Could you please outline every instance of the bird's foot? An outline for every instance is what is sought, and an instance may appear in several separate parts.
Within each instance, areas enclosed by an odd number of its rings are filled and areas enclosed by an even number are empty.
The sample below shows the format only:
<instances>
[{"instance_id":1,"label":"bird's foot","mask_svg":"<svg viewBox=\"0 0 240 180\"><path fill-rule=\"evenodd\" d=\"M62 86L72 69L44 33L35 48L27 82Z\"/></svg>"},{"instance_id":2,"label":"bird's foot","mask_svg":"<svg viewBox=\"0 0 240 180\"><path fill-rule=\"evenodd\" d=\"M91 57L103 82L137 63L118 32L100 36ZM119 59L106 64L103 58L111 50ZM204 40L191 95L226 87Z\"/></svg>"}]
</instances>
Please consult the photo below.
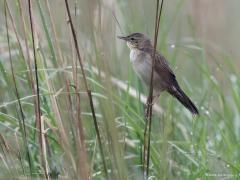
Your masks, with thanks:
<instances>
[{"instance_id":1,"label":"bird's foot","mask_svg":"<svg viewBox=\"0 0 240 180\"><path fill-rule=\"evenodd\" d=\"M146 119L149 113L149 107L151 107L157 102L159 95L154 96L152 97L152 101L150 103L150 99L148 98L144 108L145 109L144 113L145 111L145 119Z\"/></svg>"},{"instance_id":2,"label":"bird's foot","mask_svg":"<svg viewBox=\"0 0 240 180\"><path fill-rule=\"evenodd\" d=\"M151 102L147 102L145 105L144 110L145 108L144 112L145 116L145 119L148 117L150 108L149 107L154 105L154 103L153 102L149 103Z\"/></svg>"}]
</instances>

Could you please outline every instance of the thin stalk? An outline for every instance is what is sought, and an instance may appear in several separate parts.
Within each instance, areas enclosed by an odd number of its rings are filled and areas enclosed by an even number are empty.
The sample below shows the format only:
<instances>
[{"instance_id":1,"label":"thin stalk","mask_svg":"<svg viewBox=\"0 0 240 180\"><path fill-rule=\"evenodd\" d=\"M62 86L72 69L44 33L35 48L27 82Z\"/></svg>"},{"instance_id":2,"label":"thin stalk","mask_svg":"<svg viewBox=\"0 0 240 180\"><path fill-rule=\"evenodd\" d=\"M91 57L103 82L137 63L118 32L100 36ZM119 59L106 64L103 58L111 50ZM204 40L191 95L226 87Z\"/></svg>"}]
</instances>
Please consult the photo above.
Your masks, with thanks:
<instances>
[{"instance_id":1,"label":"thin stalk","mask_svg":"<svg viewBox=\"0 0 240 180\"><path fill-rule=\"evenodd\" d=\"M26 68L28 67L29 71L27 71L27 79L29 83L33 94L37 94L33 91L35 91L32 73L32 69L30 57L29 48L27 41L26 23L24 17L23 18L22 5L23 1L18 0L19 14L20 12L21 22L23 23L19 23L23 26L22 27L24 35L24 45L25 43L27 57ZM19 49L20 54L25 61L26 59L26 58L24 54L23 45L21 42L22 41L17 30L16 24L14 23L14 19L12 14L8 5L8 3L6 3L8 12L9 13L9 17L13 28L13 30L15 34ZM36 104L35 100L34 98L34 103Z\"/></svg>"},{"instance_id":2,"label":"thin stalk","mask_svg":"<svg viewBox=\"0 0 240 180\"><path fill-rule=\"evenodd\" d=\"M32 65L31 66L30 52L28 43L27 38L27 32L26 23L24 18L22 9L23 5L21 0L18 0L19 10L21 18L21 22L24 35L23 34L24 39L24 43L26 48L27 59L27 63L29 71L30 72L27 72L29 78L29 82L31 86L32 93L35 94L36 94L35 91L33 78ZM34 104L36 104L35 99L34 97ZM18 44L21 45L21 43Z\"/></svg>"},{"instance_id":3,"label":"thin stalk","mask_svg":"<svg viewBox=\"0 0 240 180\"><path fill-rule=\"evenodd\" d=\"M52 13L52 11L49 4L49 0L45 0L45 3L47 8L47 12L49 16L50 20L50 24L53 32L53 41L55 44L57 52L58 58L58 59L60 66L63 66L63 61L64 63L63 56L59 43L60 44L58 39L57 38L57 34L55 26L53 17L51 11Z\"/></svg>"},{"instance_id":4,"label":"thin stalk","mask_svg":"<svg viewBox=\"0 0 240 180\"><path fill-rule=\"evenodd\" d=\"M104 171L106 175L107 180L108 178L108 176L106 162L105 162L103 150L102 145L99 128L98 126L96 117L93 102L92 97L91 90L88 89L88 87L85 72L84 70L82 61L78 45L78 43L75 30L73 24L69 8L68 1L69 0L65 0L65 3L67 11L68 16L73 38L76 51L77 55L77 59L78 58L82 73L84 85L87 92L91 109L94 123L95 128L97 136L99 142L99 146L102 159L103 163Z\"/></svg>"},{"instance_id":5,"label":"thin stalk","mask_svg":"<svg viewBox=\"0 0 240 180\"><path fill-rule=\"evenodd\" d=\"M4 3L5 22L7 33L7 39L9 55L11 71L14 84L15 96L16 94L18 104L20 111L20 116L21 114L22 123L19 119L19 126L23 135L23 140L27 153L27 158L29 166L31 177L32 175L32 168L30 152L29 150L27 137L25 121L25 117L21 103L20 98L19 92L18 92L16 80L13 67L11 51L10 45L9 32L7 16L7 12L8 6L7 1L5 0Z\"/></svg>"},{"instance_id":6,"label":"thin stalk","mask_svg":"<svg viewBox=\"0 0 240 180\"><path fill-rule=\"evenodd\" d=\"M151 79L150 84L149 95L147 101L147 110L145 116L145 123L144 136L144 140L143 157L143 176L146 177L148 176L146 171L149 171L147 170L148 164L148 155L151 154L147 151L150 149L148 141L149 140L148 135L150 138L150 134L149 124L151 124L152 110L152 102L153 84L153 79L155 60L156 42L156 33L158 25L157 24L158 15L159 7L159 0L157 0L157 5L155 22L155 26L154 43L154 57L152 62ZM146 163L147 160L147 165Z\"/></svg>"},{"instance_id":7,"label":"thin stalk","mask_svg":"<svg viewBox=\"0 0 240 180\"><path fill-rule=\"evenodd\" d=\"M41 117L41 123L40 121L41 125L41 129L42 127L41 131L44 133L40 134L42 136L43 156L43 161L46 172L45 174L47 175L46 178L48 180L49 180L49 166L47 160L47 154L46 139L45 133L44 122L44 118Z\"/></svg>"},{"instance_id":8,"label":"thin stalk","mask_svg":"<svg viewBox=\"0 0 240 180\"><path fill-rule=\"evenodd\" d=\"M38 76L38 69L36 55L35 42L34 31L32 15L32 11L31 0L28 0L28 9L30 21L31 32L32 44L33 48L33 52L34 66L35 70L36 88L36 102L35 107L36 105L35 111L36 119L36 123L39 127L39 131L40 135L39 136L40 152L41 162L43 165L45 176L48 180L47 166L46 168L44 161L44 155L43 157L44 151L43 149L42 128L41 118L40 99L39 81Z\"/></svg>"},{"instance_id":9,"label":"thin stalk","mask_svg":"<svg viewBox=\"0 0 240 180\"><path fill-rule=\"evenodd\" d=\"M50 96L50 100L52 109L54 114L56 118L55 118L57 122L56 124L58 128L59 132L60 133L56 135L59 136L60 136L61 139L60 144L62 148L66 154L68 159L72 164L73 165L73 169L76 170L74 159L69 149L71 149L70 144L67 138L67 134L64 127L62 117L60 113L60 111L58 107L57 100L53 86L53 85L51 82L48 74L46 70L44 69L45 76L47 88L50 93L51 91L50 95L51 94L54 96ZM46 66L46 59L42 50L41 46L39 46L39 52L41 53L42 57L44 60L44 66ZM41 96L42 96L42 94L38 94ZM44 97L46 95L45 93ZM38 70L39 72L39 69Z\"/></svg>"},{"instance_id":10,"label":"thin stalk","mask_svg":"<svg viewBox=\"0 0 240 180\"><path fill-rule=\"evenodd\" d=\"M153 92L153 81L154 69L156 60L155 56L159 30L161 16L163 4L164 0L161 1L161 6L159 11L159 0L157 0L157 5L155 21L155 26L154 45L154 50L152 55L153 59L152 64L151 78L149 94L147 102L147 109L145 117L146 117L146 121L144 133L144 141L143 168L143 177L147 179L149 175L149 171L150 155L150 150L151 130L152 116L153 96L152 98Z\"/></svg>"},{"instance_id":11,"label":"thin stalk","mask_svg":"<svg viewBox=\"0 0 240 180\"><path fill-rule=\"evenodd\" d=\"M37 2L37 6L39 10L40 15L43 27L46 37L48 44L48 46L52 56L52 60L54 67L57 67L57 59L56 55L52 41L52 36L49 32L48 30L48 26L44 17L44 13L43 13L41 5L39 0L35 1Z\"/></svg>"},{"instance_id":12,"label":"thin stalk","mask_svg":"<svg viewBox=\"0 0 240 180\"><path fill-rule=\"evenodd\" d=\"M78 166L77 171L77 175L81 174L83 179L90 179L89 171L89 167L87 165L87 154L85 145L84 140L85 139L84 137L82 121L81 116L80 96L80 94L78 93L76 93L77 100L76 104L77 108L77 112L76 125L77 125L76 130L77 137L79 137L76 142L77 142L78 146L77 147L78 155L79 153L77 164ZM79 177L75 177L78 179L79 179ZM74 91L77 91L77 87L76 90Z\"/></svg>"},{"instance_id":13,"label":"thin stalk","mask_svg":"<svg viewBox=\"0 0 240 180\"><path fill-rule=\"evenodd\" d=\"M15 166L13 167L13 164L17 161L11 157L8 156L8 154L9 154L14 150L12 150L2 134L0 132L0 148L2 156L0 158L5 166L7 170L7 172L10 176L14 177L14 174L16 178L16 174L19 174L17 168ZM9 170L11 169L10 168L15 168L13 169Z\"/></svg>"}]
</instances>

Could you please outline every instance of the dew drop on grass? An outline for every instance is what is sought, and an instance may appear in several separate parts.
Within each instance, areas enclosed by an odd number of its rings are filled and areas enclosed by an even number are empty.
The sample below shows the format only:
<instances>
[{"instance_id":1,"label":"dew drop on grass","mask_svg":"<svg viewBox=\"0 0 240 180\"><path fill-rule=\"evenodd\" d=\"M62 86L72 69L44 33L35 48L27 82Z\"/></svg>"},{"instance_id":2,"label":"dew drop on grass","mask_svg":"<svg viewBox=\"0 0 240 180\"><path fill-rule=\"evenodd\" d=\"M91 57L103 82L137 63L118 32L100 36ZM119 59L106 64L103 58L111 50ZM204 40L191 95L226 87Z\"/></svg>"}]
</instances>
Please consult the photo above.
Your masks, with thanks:
<instances>
[{"instance_id":1,"label":"dew drop on grass","mask_svg":"<svg viewBox=\"0 0 240 180\"><path fill-rule=\"evenodd\" d=\"M236 76L232 74L231 76L230 74L230 78L231 82L235 84L237 81L237 77Z\"/></svg>"},{"instance_id":2,"label":"dew drop on grass","mask_svg":"<svg viewBox=\"0 0 240 180\"><path fill-rule=\"evenodd\" d=\"M210 114L208 110L206 110L205 113L207 115L209 115Z\"/></svg>"}]
</instances>

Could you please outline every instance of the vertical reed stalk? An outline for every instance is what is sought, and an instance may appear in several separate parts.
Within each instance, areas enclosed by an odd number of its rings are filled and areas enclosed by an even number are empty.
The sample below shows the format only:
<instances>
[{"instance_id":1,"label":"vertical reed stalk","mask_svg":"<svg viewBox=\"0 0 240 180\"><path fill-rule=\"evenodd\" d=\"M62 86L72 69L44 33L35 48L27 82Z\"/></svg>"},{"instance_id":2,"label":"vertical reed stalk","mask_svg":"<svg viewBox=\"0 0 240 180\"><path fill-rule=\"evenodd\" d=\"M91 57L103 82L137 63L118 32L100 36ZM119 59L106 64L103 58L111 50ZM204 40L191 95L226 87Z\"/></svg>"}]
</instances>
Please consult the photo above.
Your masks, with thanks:
<instances>
[{"instance_id":1,"label":"vertical reed stalk","mask_svg":"<svg viewBox=\"0 0 240 180\"><path fill-rule=\"evenodd\" d=\"M150 153L151 147L150 149L151 133L152 114L153 98L153 81L154 69L156 60L155 58L157 42L158 38L159 28L161 16L162 9L164 0L161 1L161 6L159 10L159 0L157 0L157 5L155 21L155 25L154 44L154 51L152 56L153 58L152 65L151 78L149 94L147 101L147 107L145 116L146 120L145 121L144 138L144 142L143 159L143 177L147 179L149 175L149 169L150 157Z\"/></svg>"},{"instance_id":2,"label":"vertical reed stalk","mask_svg":"<svg viewBox=\"0 0 240 180\"><path fill-rule=\"evenodd\" d=\"M33 52L34 65L35 73L36 87L36 91L33 91L37 93L35 95L36 99L36 104L34 104L35 108L36 124L37 126L35 127L39 128L39 134L40 156L42 165L44 169L45 177L48 179L47 167L45 166L44 159L44 151L43 147L42 130L41 116L40 101L40 95L39 85L38 72L38 68L36 56L35 42L34 29L34 24L32 16L32 9L31 0L28 0L28 11L30 20L31 36L32 40Z\"/></svg>"},{"instance_id":3,"label":"vertical reed stalk","mask_svg":"<svg viewBox=\"0 0 240 180\"><path fill-rule=\"evenodd\" d=\"M47 160L47 154L46 139L45 132L44 123L44 119L42 115L40 120L41 126L39 127L43 128L41 130L42 134L40 134L42 141L43 153L42 151L43 155L43 162L45 169L46 172L45 173L46 179L49 180L49 170L48 170L49 168Z\"/></svg>"},{"instance_id":4,"label":"vertical reed stalk","mask_svg":"<svg viewBox=\"0 0 240 180\"><path fill-rule=\"evenodd\" d=\"M18 105L20 110L20 116L21 114L22 123L19 119L19 125L21 132L23 136L23 140L25 148L26 148L27 154L27 158L29 166L31 177L32 175L32 167L30 151L29 150L27 137L25 121L25 117L22 106L20 99L20 96L18 91L17 84L14 71L12 60L11 50L10 45L9 32L7 16L7 9L9 13L10 11L8 5L6 0L4 1L4 5L5 23L7 33L7 37L8 49L9 53L10 65L12 76L14 87L15 94L17 98Z\"/></svg>"},{"instance_id":5,"label":"vertical reed stalk","mask_svg":"<svg viewBox=\"0 0 240 180\"><path fill-rule=\"evenodd\" d=\"M99 128L98 125L94 108L91 91L88 87L88 86L85 73L83 66L82 60L79 49L78 44L78 43L74 26L72 20L68 3L68 0L65 0L65 3L69 20L70 25L74 42L75 48L82 73L84 85L88 96L91 109L94 123L95 128L99 144L100 151L103 163L104 171L106 175L107 180L108 178L108 176L106 162L105 162L103 150L102 145ZM76 89L77 91L77 86Z\"/></svg>"}]
</instances>

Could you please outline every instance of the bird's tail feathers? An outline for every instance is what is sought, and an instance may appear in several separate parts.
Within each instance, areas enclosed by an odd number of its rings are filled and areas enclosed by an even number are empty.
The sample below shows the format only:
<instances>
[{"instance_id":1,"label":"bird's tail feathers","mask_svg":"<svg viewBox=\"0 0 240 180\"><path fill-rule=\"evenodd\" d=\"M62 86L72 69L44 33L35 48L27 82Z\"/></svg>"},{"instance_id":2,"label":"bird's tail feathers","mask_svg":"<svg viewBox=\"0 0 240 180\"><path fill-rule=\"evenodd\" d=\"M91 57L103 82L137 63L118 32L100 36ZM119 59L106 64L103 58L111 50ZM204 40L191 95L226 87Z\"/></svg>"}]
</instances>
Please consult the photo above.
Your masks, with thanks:
<instances>
[{"instance_id":1,"label":"bird's tail feathers","mask_svg":"<svg viewBox=\"0 0 240 180\"><path fill-rule=\"evenodd\" d=\"M197 108L187 95L185 94L178 84L175 84L175 86L172 86L168 91L168 92L180 101L192 114L196 115L200 114L199 113Z\"/></svg>"}]
</instances>

